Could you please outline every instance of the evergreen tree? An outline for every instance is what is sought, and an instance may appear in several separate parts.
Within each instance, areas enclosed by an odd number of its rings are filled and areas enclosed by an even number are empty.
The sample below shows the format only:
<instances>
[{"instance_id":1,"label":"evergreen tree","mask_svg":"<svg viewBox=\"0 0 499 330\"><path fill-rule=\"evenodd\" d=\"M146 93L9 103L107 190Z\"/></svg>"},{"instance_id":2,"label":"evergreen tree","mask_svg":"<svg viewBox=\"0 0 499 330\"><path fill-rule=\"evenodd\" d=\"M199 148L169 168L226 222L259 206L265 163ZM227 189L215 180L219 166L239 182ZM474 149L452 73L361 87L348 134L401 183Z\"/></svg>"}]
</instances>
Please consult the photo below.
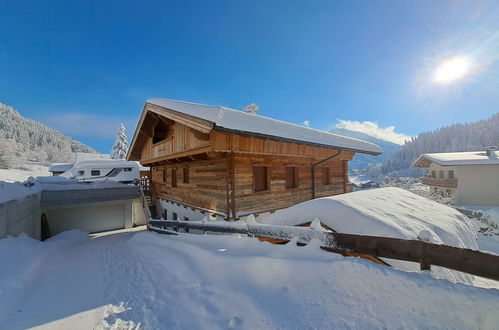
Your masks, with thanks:
<instances>
[{"instance_id":1,"label":"evergreen tree","mask_svg":"<svg viewBox=\"0 0 499 330\"><path fill-rule=\"evenodd\" d=\"M125 126L121 122L115 142L112 148L111 154L111 158L114 159L125 159L128 151L128 141L125 132Z\"/></svg>"}]
</instances>

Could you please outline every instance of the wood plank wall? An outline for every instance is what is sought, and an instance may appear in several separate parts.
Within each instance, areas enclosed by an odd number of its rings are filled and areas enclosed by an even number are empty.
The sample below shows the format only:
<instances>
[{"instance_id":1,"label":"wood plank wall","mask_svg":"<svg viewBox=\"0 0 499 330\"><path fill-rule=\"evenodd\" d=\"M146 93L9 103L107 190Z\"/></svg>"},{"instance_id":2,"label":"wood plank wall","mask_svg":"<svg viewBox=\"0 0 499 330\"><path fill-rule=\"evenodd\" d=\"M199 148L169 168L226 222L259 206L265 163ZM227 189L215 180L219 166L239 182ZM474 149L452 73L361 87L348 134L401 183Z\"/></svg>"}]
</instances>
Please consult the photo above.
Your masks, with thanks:
<instances>
[{"instance_id":1,"label":"wood plank wall","mask_svg":"<svg viewBox=\"0 0 499 330\"><path fill-rule=\"evenodd\" d=\"M222 157L213 159L192 161L174 164L161 165L152 167L152 180L157 193L160 198L181 202L200 207L225 213L227 212L226 176L227 174L227 163L226 158ZM189 183L184 183L183 178L183 167L189 167ZM177 181L177 186L172 188L172 169L176 169ZM164 182L163 178L167 179Z\"/></svg>"},{"instance_id":2,"label":"wood plank wall","mask_svg":"<svg viewBox=\"0 0 499 330\"><path fill-rule=\"evenodd\" d=\"M241 155L239 154L235 156L235 192L236 208L237 212L242 212L253 211L284 207L312 199L312 172L311 167L314 161L308 158L301 158L262 156L257 156ZM316 169L316 197L322 197L344 193L345 182L344 171L345 161L338 159L333 159L320 165ZM253 166L267 166L268 190L261 192L254 192L253 187ZM285 170L286 166L298 167L298 186L295 188L286 188L286 184L285 180L286 174ZM324 185L322 179L322 167L330 167L330 185Z\"/></svg>"},{"instance_id":3,"label":"wood plank wall","mask_svg":"<svg viewBox=\"0 0 499 330\"><path fill-rule=\"evenodd\" d=\"M234 190L233 197L228 196L227 180L231 162L228 162L227 154L219 154L217 158L161 165L152 167L152 181L159 197L225 213L227 213L228 200L235 201L235 208L236 212L258 211L275 208L281 208L312 199L312 172L311 167L314 161L308 158L259 156L240 154L233 155L234 173ZM340 159L333 159L316 167L316 197L322 197L345 193L345 166L347 162ZM253 166L267 166L268 190L261 192L254 192L253 181ZM298 180L296 188L286 188L286 166L297 167L297 176ZM330 185L323 184L322 175L322 167L330 167ZM183 167L189 167L189 183L183 183ZM172 188L172 169L176 169L177 179L177 186Z\"/></svg>"}]
</instances>

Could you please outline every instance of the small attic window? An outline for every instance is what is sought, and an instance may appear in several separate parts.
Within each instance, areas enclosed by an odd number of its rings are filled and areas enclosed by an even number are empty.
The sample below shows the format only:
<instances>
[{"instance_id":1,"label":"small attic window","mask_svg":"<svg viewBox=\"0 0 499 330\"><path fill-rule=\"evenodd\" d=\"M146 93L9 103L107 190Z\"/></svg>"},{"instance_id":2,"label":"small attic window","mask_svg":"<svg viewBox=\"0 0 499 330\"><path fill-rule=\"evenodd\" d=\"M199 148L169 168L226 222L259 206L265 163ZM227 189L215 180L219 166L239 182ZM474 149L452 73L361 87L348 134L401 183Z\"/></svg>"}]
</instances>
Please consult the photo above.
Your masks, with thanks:
<instances>
[{"instance_id":1,"label":"small attic window","mask_svg":"<svg viewBox=\"0 0 499 330\"><path fill-rule=\"evenodd\" d=\"M153 140L153 144L159 143L160 142L166 139L168 130L168 126L164 121L160 120L159 120L156 125L154 129Z\"/></svg>"}]
</instances>

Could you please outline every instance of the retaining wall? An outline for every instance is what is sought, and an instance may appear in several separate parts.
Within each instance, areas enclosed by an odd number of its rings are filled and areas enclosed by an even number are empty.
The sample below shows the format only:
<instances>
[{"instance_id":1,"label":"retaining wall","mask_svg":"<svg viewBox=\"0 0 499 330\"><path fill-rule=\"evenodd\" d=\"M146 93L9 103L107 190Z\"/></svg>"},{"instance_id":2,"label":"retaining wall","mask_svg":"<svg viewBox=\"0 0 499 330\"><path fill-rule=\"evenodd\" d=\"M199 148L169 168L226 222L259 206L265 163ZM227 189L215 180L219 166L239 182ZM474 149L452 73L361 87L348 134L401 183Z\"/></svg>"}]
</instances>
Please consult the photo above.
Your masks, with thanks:
<instances>
[{"instance_id":1,"label":"retaining wall","mask_svg":"<svg viewBox=\"0 0 499 330\"><path fill-rule=\"evenodd\" d=\"M29 236L36 239L41 239L41 228L40 221L41 217L40 194L38 193L29 195L22 199L9 201L0 204L0 238L3 238L7 236L14 236L24 232Z\"/></svg>"}]
</instances>

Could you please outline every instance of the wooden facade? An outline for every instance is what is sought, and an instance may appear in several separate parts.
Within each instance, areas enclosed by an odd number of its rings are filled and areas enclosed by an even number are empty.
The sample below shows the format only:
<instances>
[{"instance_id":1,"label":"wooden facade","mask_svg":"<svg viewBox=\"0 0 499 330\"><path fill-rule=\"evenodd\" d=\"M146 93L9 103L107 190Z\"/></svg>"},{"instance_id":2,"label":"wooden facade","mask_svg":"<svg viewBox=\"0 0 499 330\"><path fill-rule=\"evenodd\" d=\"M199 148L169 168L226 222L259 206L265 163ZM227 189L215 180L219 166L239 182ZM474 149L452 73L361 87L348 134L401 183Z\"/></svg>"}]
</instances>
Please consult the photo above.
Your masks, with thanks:
<instances>
[{"instance_id":1,"label":"wooden facade","mask_svg":"<svg viewBox=\"0 0 499 330\"><path fill-rule=\"evenodd\" d=\"M151 184L158 198L183 205L214 211L225 215L226 219L233 220L249 214L270 211L290 206L313 198L345 193L348 189L348 162L354 155L353 151L269 138L242 133L212 129L206 121L150 104L146 104L128 156L128 160L139 160L142 165L151 167Z\"/></svg>"}]
</instances>

